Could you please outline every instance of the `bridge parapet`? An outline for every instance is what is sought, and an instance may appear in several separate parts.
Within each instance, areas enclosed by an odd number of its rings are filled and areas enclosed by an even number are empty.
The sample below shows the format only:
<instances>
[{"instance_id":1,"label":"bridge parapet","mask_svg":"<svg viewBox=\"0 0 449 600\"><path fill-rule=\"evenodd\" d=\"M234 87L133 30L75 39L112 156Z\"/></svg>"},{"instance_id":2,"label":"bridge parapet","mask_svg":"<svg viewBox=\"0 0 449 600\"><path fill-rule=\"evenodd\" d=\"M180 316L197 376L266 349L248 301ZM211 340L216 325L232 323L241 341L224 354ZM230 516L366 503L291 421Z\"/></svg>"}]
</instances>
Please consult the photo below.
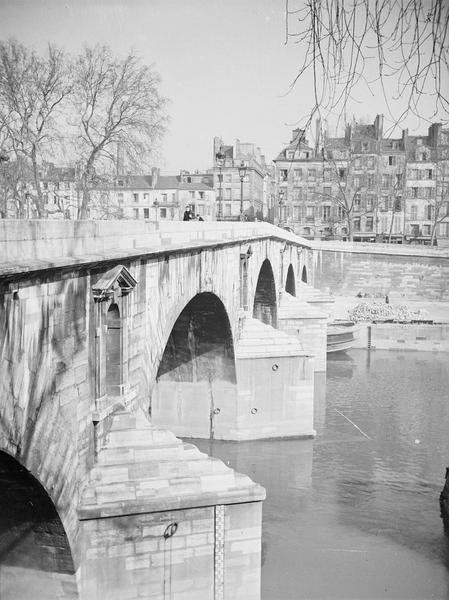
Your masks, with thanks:
<instances>
[{"instance_id":1,"label":"bridge parapet","mask_svg":"<svg viewBox=\"0 0 449 600\"><path fill-rule=\"evenodd\" d=\"M119 257L127 258L169 250L205 247L220 244L256 239L271 238L290 243L300 247L310 248L310 242L291 233L267 223L255 222L236 223L216 222L176 222L158 223L134 221L92 221L0 220L0 274L12 269L25 271L48 267L87 263Z\"/></svg>"}]
</instances>

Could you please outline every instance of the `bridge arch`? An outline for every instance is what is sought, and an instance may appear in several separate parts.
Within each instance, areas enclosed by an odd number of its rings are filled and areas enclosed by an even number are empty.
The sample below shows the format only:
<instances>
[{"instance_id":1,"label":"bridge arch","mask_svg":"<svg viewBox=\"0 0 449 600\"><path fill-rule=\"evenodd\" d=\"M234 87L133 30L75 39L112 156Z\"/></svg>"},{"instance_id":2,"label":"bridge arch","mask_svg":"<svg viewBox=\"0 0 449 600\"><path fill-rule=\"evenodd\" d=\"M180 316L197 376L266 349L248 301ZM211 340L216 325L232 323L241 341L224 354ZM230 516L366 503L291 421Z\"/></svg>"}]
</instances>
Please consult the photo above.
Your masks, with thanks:
<instances>
[{"instance_id":1,"label":"bridge arch","mask_svg":"<svg viewBox=\"0 0 449 600\"><path fill-rule=\"evenodd\" d=\"M301 280L302 282L307 283L308 281L308 276L306 266L303 266L301 274Z\"/></svg>"},{"instance_id":2,"label":"bridge arch","mask_svg":"<svg viewBox=\"0 0 449 600\"><path fill-rule=\"evenodd\" d=\"M272 267L269 260L265 259L262 264L258 276L254 298L253 309L253 317L258 319L266 324L276 327L277 319L277 309L276 286Z\"/></svg>"},{"instance_id":3,"label":"bridge arch","mask_svg":"<svg viewBox=\"0 0 449 600\"><path fill-rule=\"evenodd\" d=\"M234 402L236 375L233 338L229 318L223 303L218 296L210 292L203 292L195 295L183 308L172 327L157 371L156 382L152 392L150 407L151 420L156 425L168 428L176 434L188 437L215 437L220 431L221 415L226 395L226 404Z\"/></svg>"},{"instance_id":4,"label":"bridge arch","mask_svg":"<svg viewBox=\"0 0 449 600\"><path fill-rule=\"evenodd\" d=\"M296 285L294 271L292 264L290 264L288 268L286 281L285 286L285 291L293 296L296 296Z\"/></svg>"},{"instance_id":5,"label":"bridge arch","mask_svg":"<svg viewBox=\"0 0 449 600\"><path fill-rule=\"evenodd\" d=\"M68 537L53 501L44 488L31 473L9 454L0 451L0 532L0 589L9 589L13 597L37 600L45 600L49 598L78 598L74 563Z\"/></svg>"}]
</instances>

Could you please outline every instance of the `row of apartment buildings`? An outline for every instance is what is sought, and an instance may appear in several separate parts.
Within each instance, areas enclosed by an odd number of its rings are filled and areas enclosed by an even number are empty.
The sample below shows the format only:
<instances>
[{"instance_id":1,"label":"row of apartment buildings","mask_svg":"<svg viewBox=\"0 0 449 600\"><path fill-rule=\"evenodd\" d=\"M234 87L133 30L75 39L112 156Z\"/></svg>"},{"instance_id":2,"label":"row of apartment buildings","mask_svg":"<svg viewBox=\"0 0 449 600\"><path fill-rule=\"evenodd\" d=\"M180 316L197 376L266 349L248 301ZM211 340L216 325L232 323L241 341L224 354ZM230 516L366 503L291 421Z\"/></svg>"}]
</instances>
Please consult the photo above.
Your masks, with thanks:
<instances>
[{"instance_id":1,"label":"row of apartment buildings","mask_svg":"<svg viewBox=\"0 0 449 600\"><path fill-rule=\"evenodd\" d=\"M149 175L126 174L119 167L115 176L97 179L91 189L90 219L121 218L157 220L181 220L186 208L205 220L237 220L241 218L267 220L289 228L307 238L331 237L343 239L353 238L357 241L383 239L428 243L435 236L441 244L449 243L449 132L437 123L431 125L426 135L412 136L404 129L400 138L392 139L383 136L383 117L378 115L373 124L350 123L341 138L323 135L317 123L314 145L309 144L304 130L295 129L290 142L269 165L258 146L236 140L233 145L225 145L219 136L213 139L212 166L203 172L190 173L182 170L178 175L161 174L155 167ZM47 216L55 218L76 218L81 195L75 168L61 168L45 164L41 174L41 184ZM21 204L14 198L2 202L2 216L31 218L35 216L32 202L33 186L28 179L23 191Z\"/></svg>"},{"instance_id":2,"label":"row of apartment buildings","mask_svg":"<svg viewBox=\"0 0 449 600\"><path fill-rule=\"evenodd\" d=\"M357 241L381 239L429 243L434 236L442 243L449 244L449 132L436 123L429 127L427 135L411 136L405 129L399 139L383 138L383 117L379 114L372 125L353 124L346 126L345 137L335 138L321 135L318 123L315 144L310 146L302 129L294 129L290 144L281 151L274 161L275 169L277 212L280 223L290 227L300 235L311 238L320 237L352 238Z\"/></svg>"}]
</instances>

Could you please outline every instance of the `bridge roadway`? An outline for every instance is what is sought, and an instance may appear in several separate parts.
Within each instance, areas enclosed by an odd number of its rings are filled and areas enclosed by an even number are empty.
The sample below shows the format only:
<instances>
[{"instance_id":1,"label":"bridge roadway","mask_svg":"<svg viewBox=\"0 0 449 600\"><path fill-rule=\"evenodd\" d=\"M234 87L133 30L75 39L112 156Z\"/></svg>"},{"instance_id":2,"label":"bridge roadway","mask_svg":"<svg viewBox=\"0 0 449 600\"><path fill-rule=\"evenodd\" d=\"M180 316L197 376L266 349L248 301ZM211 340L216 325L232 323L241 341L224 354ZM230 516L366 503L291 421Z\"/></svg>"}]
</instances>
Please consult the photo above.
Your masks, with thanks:
<instances>
[{"instance_id":1,"label":"bridge roadway","mask_svg":"<svg viewBox=\"0 0 449 600\"><path fill-rule=\"evenodd\" d=\"M47 494L65 530L56 542L40 542L37 528L34 539L53 557L64 545L76 580L74 596L82 599L165 598L187 599L260 598L261 487L175 436L238 440L290 436L313 436L313 371L325 370L326 326L333 300L313 289L313 259L308 241L265 223L185 223L0 221L0 387L0 473L23 468L32 476L35 494ZM19 547L23 531L17 524L7 533Z\"/></svg>"}]
</instances>

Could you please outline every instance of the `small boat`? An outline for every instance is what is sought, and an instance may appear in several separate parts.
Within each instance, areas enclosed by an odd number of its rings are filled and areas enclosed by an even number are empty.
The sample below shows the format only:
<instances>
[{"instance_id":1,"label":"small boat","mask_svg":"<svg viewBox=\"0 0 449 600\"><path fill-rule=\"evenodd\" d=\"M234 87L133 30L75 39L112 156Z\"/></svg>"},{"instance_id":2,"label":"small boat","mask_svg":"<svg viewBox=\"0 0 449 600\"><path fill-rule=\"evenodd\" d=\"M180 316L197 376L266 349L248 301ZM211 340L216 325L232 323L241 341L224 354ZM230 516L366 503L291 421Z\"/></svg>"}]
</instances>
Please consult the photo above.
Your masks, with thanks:
<instances>
[{"instance_id":1,"label":"small boat","mask_svg":"<svg viewBox=\"0 0 449 600\"><path fill-rule=\"evenodd\" d=\"M347 350L352 347L358 331L358 327L355 322L344 320L336 320L328 325L327 332L327 353Z\"/></svg>"}]
</instances>

